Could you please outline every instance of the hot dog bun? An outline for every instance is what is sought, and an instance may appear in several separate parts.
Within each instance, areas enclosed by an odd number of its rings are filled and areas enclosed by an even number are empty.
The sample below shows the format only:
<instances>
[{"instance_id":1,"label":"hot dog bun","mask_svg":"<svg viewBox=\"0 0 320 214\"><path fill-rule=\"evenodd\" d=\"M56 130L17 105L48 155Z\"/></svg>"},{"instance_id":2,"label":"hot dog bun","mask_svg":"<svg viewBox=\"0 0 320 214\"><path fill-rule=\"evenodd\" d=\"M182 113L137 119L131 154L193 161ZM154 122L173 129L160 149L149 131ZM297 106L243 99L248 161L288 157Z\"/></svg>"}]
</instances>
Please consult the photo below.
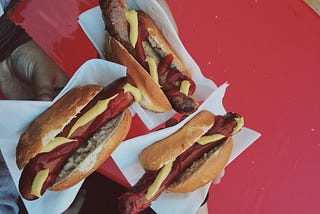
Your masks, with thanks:
<instances>
[{"instance_id":1,"label":"hot dog bun","mask_svg":"<svg viewBox=\"0 0 320 214\"><path fill-rule=\"evenodd\" d=\"M125 138L130 128L131 120L131 115L128 109L109 122L98 131L96 133L89 141L88 146L79 148L68 160L59 176L54 183L49 189L55 191L60 191L68 188L74 185L84 178L88 176L98 168L111 154L116 148ZM84 156L85 159L78 163L77 163L77 159L82 152L90 154ZM79 165L74 166L75 164Z\"/></svg>"},{"instance_id":2,"label":"hot dog bun","mask_svg":"<svg viewBox=\"0 0 320 214\"><path fill-rule=\"evenodd\" d=\"M66 124L68 124L80 111L83 108L101 91L103 87L99 85L84 85L86 86L77 87L72 89L47 110L45 111L34 120L20 138L19 142L16 149L16 162L19 169L22 169L29 161L32 158L41 151L43 147L47 145L49 141L62 131Z\"/></svg>"},{"instance_id":3,"label":"hot dog bun","mask_svg":"<svg viewBox=\"0 0 320 214\"><path fill-rule=\"evenodd\" d=\"M209 154L196 162L187 170L182 174L180 176L176 181L169 186L166 190L168 192L184 193L191 192L201 187L215 179L223 169L226 165L230 157L232 150L233 145L232 138L228 138L216 151L212 151L208 153Z\"/></svg>"},{"instance_id":4,"label":"hot dog bun","mask_svg":"<svg viewBox=\"0 0 320 214\"><path fill-rule=\"evenodd\" d=\"M153 41L154 46L159 50L158 54L159 54L163 57L169 54L173 54L173 66L177 68L180 71L191 78L191 74L188 71L186 67L181 61L167 40L159 29L155 24L148 14L142 11L138 11L138 19L146 28L149 34L149 40Z\"/></svg>"},{"instance_id":5,"label":"hot dog bun","mask_svg":"<svg viewBox=\"0 0 320 214\"><path fill-rule=\"evenodd\" d=\"M132 81L135 86L140 89L141 95L141 99L139 103L142 107L150 111L155 112L163 112L168 111L172 109L171 105L166 97L164 93L147 72L135 59L122 44L112 37L107 35L106 40L106 58L111 61L121 64L127 67L127 72L128 76Z\"/></svg>"},{"instance_id":6,"label":"hot dog bun","mask_svg":"<svg viewBox=\"0 0 320 214\"><path fill-rule=\"evenodd\" d=\"M214 123L215 116L210 112L205 110L200 112L193 118L189 121L176 132L168 137L153 144L143 150L140 154L139 158L142 165L144 169L149 170L157 170L161 168L165 164L173 160L185 151L196 142L205 133L211 128Z\"/></svg>"}]
</instances>

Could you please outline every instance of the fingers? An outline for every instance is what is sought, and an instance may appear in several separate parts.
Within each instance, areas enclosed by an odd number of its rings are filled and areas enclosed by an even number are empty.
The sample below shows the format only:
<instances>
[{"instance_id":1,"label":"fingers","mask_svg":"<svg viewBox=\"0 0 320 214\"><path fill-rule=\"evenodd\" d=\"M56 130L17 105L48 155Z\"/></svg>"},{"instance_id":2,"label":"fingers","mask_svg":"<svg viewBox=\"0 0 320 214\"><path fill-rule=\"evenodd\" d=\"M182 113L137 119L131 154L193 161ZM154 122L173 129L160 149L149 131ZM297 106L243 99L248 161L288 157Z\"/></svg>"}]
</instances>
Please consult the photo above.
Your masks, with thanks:
<instances>
[{"instance_id":1,"label":"fingers","mask_svg":"<svg viewBox=\"0 0 320 214\"><path fill-rule=\"evenodd\" d=\"M33 76L32 80L33 82L37 100L53 100L55 96L59 93L64 86L65 86L69 79L67 75L62 70L46 53L42 51L41 55L38 56L43 60L38 64L39 65L34 67Z\"/></svg>"},{"instance_id":2,"label":"fingers","mask_svg":"<svg viewBox=\"0 0 320 214\"><path fill-rule=\"evenodd\" d=\"M33 92L32 99L49 101L53 99L60 91L64 87L68 80L68 77L62 70L44 51L40 46L33 41L31 41L22 45L15 50L10 57L11 58L12 70L19 78L22 82L29 85L33 88Z\"/></svg>"},{"instance_id":3,"label":"fingers","mask_svg":"<svg viewBox=\"0 0 320 214\"><path fill-rule=\"evenodd\" d=\"M36 98L36 100L43 101L49 101L53 100L54 97L52 95L46 94L40 94L42 95L38 95Z\"/></svg>"},{"instance_id":4,"label":"fingers","mask_svg":"<svg viewBox=\"0 0 320 214\"><path fill-rule=\"evenodd\" d=\"M35 83L35 91L36 95L35 99L37 100L46 101L50 101L54 99L62 89L65 85L67 83L68 79L58 73L57 76L50 79L46 79L42 76L37 76L34 81ZM50 78L50 75L47 76Z\"/></svg>"},{"instance_id":5,"label":"fingers","mask_svg":"<svg viewBox=\"0 0 320 214\"><path fill-rule=\"evenodd\" d=\"M9 60L6 59L1 62L0 63L0 89L3 95L6 99L16 100L17 99L31 99L33 96L33 89L23 82L21 82L21 79L16 76L12 71Z\"/></svg>"},{"instance_id":6,"label":"fingers","mask_svg":"<svg viewBox=\"0 0 320 214\"><path fill-rule=\"evenodd\" d=\"M213 181L214 184L218 184L222 181L221 180L225 173L225 172L224 168L219 174Z\"/></svg>"},{"instance_id":7,"label":"fingers","mask_svg":"<svg viewBox=\"0 0 320 214\"><path fill-rule=\"evenodd\" d=\"M66 84L68 80L68 79L65 73L56 68L45 70L39 68L38 70L34 71L33 79L33 83L35 91L35 99L37 100L48 101L53 100L56 96Z\"/></svg>"},{"instance_id":8,"label":"fingers","mask_svg":"<svg viewBox=\"0 0 320 214\"><path fill-rule=\"evenodd\" d=\"M9 64L12 75L14 75L19 78L24 82L27 83L31 83L32 79L32 75L33 67L38 63L36 62L40 60L38 56L39 56L39 52L41 52L42 51L40 47L34 42L33 41L29 41L29 42L23 44L18 47L13 51L8 59Z\"/></svg>"},{"instance_id":9,"label":"fingers","mask_svg":"<svg viewBox=\"0 0 320 214\"><path fill-rule=\"evenodd\" d=\"M53 99L56 95L57 92L56 91L54 88L54 84L57 77L55 71L51 71L43 70L42 68L38 68L38 69L34 71L33 76L33 80L32 80L34 88L35 95L35 99L37 100L48 101L53 100Z\"/></svg>"},{"instance_id":10,"label":"fingers","mask_svg":"<svg viewBox=\"0 0 320 214\"><path fill-rule=\"evenodd\" d=\"M69 77L61 70L56 72L57 74L55 81L53 85L54 92L54 96L53 98L57 96L59 92L63 89L69 80Z\"/></svg>"}]
</instances>

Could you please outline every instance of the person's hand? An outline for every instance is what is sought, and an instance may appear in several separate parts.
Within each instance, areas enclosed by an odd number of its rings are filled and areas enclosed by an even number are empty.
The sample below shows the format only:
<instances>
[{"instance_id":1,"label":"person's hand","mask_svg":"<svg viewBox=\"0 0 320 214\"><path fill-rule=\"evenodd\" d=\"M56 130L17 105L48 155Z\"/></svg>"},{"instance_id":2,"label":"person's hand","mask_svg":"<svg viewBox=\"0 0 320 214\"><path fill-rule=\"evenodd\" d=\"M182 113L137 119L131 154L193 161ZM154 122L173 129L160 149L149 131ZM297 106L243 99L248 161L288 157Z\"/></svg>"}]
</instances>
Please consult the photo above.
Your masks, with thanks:
<instances>
[{"instance_id":1,"label":"person's hand","mask_svg":"<svg viewBox=\"0 0 320 214\"><path fill-rule=\"evenodd\" d=\"M198 210L196 213L197 214L207 214L209 213L207 205L207 200ZM218 184L222 181L221 180L225 173L225 169L224 168L214 180L213 179L213 184ZM207 196L208 198L208 195Z\"/></svg>"},{"instance_id":2,"label":"person's hand","mask_svg":"<svg viewBox=\"0 0 320 214\"><path fill-rule=\"evenodd\" d=\"M3 94L7 99L32 100L51 100L55 97L68 81L68 77L50 57L44 52L40 46L33 41L29 41L15 49L8 58L0 62L0 88Z\"/></svg>"},{"instance_id":3,"label":"person's hand","mask_svg":"<svg viewBox=\"0 0 320 214\"><path fill-rule=\"evenodd\" d=\"M219 184L221 182L222 178L225 174L225 169L223 169L219 174L213 181L214 184Z\"/></svg>"}]
</instances>

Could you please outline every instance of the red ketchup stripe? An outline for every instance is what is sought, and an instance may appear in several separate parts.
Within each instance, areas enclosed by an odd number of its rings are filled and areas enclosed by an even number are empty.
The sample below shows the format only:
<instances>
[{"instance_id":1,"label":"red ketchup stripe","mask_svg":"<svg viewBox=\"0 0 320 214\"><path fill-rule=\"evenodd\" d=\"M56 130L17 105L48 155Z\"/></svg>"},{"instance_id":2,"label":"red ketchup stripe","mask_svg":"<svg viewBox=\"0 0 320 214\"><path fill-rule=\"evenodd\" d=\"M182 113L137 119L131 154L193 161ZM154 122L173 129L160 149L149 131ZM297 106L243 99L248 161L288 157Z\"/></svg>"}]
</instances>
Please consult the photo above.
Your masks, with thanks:
<instances>
[{"instance_id":1,"label":"red ketchup stripe","mask_svg":"<svg viewBox=\"0 0 320 214\"><path fill-rule=\"evenodd\" d=\"M147 54L145 54L142 42L148 40L148 33L144 27L143 28L141 23L139 23L138 26L138 37L137 42L135 48L136 53L138 62L147 70L148 70L148 67L146 61L145 63L146 55Z\"/></svg>"},{"instance_id":2,"label":"red ketchup stripe","mask_svg":"<svg viewBox=\"0 0 320 214\"><path fill-rule=\"evenodd\" d=\"M172 54L168 54L168 55L161 59L161 61L159 63L158 68L158 72L159 76L163 75L164 74L169 70L171 65L173 61L173 56Z\"/></svg>"}]
</instances>

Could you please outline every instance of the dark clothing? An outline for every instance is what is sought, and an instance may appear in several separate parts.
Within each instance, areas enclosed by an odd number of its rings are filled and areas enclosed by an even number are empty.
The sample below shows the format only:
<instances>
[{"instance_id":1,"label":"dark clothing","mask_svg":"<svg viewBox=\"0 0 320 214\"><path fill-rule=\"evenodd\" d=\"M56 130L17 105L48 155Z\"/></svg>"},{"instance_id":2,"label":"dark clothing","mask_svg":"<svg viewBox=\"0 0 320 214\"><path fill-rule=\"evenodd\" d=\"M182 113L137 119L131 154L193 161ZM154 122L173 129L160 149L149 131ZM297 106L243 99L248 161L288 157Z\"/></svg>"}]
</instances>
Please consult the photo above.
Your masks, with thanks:
<instances>
[{"instance_id":1,"label":"dark clothing","mask_svg":"<svg viewBox=\"0 0 320 214\"><path fill-rule=\"evenodd\" d=\"M17 25L8 18L4 16L3 16L1 17L0 18L0 62L8 57L16 48L32 39L28 34L21 26Z\"/></svg>"},{"instance_id":2,"label":"dark clothing","mask_svg":"<svg viewBox=\"0 0 320 214\"><path fill-rule=\"evenodd\" d=\"M98 214L120 214L118 207L118 197L123 193L127 191L126 188L111 180L96 172L87 177L84 183L81 188L84 188L86 191L86 198L83 206L79 214L89 214L93 213ZM147 209L139 214L157 214L150 208Z\"/></svg>"}]
</instances>

